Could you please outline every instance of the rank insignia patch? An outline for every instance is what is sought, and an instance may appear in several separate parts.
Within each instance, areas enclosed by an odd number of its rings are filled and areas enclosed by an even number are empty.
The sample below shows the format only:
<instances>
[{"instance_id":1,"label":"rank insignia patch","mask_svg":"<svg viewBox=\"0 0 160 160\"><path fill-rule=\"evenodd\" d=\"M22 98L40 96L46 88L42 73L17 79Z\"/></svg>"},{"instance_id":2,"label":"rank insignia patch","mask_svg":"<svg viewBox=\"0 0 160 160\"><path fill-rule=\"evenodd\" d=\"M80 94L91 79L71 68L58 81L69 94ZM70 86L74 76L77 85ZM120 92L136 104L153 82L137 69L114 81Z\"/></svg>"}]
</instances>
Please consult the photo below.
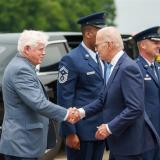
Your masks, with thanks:
<instances>
[{"instance_id":1,"label":"rank insignia patch","mask_svg":"<svg viewBox=\"0 0 160 160\"><path fill-rule=\"evenodd\" d=\"M67 81L68 77L68 71L64 66L60 68L58 78L59 83L65 83Z\"/></svg>"}]
</instances>

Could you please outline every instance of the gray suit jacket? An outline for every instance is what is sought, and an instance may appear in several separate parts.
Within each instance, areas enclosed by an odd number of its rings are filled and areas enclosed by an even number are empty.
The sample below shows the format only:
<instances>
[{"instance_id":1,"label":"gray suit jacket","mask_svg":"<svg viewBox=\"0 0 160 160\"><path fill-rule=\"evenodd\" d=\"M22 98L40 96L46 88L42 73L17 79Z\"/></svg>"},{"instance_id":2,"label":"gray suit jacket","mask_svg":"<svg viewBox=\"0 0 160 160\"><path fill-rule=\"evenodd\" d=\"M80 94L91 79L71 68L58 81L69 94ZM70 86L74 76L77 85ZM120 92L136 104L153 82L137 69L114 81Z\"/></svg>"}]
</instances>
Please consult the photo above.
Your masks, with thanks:
<instances>
[{"instance_id":1,"label":"gray suit jacket","mask_svg":"<svg viewBox=\"0 0 160 160\"><path fill-rule=\"evenodd\" d=\"M66 115L67 111L63 108L57 105L52 103L48 100L45 92L43 87L38 78L35 72L35 67L25 58L18 54L12 60L7 67L4 74L2 86L4 103L5 110L0 143L0 152L7 155L11 155L19 157L28 157L26 158L34 157L34 158L42 156L46 148L48 127L48 118L54 119L58 121L62 121Z\"/></svg>"}]
</instances>

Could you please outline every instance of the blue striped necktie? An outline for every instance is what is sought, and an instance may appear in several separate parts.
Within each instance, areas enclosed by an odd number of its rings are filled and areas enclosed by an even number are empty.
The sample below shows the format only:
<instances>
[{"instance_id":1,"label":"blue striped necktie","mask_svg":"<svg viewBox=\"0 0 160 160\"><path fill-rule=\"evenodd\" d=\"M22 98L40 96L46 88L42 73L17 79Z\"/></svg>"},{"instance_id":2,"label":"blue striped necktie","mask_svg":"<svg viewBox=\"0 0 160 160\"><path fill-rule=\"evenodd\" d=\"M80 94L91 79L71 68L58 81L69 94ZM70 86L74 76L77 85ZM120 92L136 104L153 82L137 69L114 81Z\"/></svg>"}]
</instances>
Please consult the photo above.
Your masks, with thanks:
<instances>
[{"instance_id":1,"label":"blue striped necktie","mask_svg":"<svg viewBox=\"0 0 160 160\"><path fill-rule=\"evenodd\" d=\"M106 71L105 75L106 79L106 85L110 76L112 65L113 64L107 63L106 63L105 67L106 65Z\"/></svg>"},{"instance_id":2,"label":"blue striped necktie","mask_svg":"<svg viewBox=\"0 0 160 160\"><path fill-rule=\"evenodd\" d=\"M98 54L96 54L96 57L99 70L102 76L103 75L102 71L103 73L102 68Z\"/></svg>"}]
</instances>

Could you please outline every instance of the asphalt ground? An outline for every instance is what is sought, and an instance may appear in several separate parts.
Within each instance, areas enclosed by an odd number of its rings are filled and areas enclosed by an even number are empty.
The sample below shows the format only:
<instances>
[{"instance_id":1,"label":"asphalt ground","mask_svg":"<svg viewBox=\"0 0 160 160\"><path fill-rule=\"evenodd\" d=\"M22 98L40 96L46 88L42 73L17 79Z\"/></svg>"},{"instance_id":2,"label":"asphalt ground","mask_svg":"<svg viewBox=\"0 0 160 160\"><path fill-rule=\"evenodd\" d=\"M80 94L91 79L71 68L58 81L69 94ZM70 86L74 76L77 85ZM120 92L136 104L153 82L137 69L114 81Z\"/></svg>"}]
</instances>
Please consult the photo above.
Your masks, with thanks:
<instances>
[{"instance_id":1,"label":"asphalt ground","mask_svg":"<svg viewBox=\"0 0 160 160\"><path fill-rule=\"evenodd\" d=\"M54 160L67 160L66 155L64 151L64 148L62 148L61 152L58 154ZM106 151L104 151L103 160L108 160L108 156L110 154Z\"/></svg>"}]
</instances>

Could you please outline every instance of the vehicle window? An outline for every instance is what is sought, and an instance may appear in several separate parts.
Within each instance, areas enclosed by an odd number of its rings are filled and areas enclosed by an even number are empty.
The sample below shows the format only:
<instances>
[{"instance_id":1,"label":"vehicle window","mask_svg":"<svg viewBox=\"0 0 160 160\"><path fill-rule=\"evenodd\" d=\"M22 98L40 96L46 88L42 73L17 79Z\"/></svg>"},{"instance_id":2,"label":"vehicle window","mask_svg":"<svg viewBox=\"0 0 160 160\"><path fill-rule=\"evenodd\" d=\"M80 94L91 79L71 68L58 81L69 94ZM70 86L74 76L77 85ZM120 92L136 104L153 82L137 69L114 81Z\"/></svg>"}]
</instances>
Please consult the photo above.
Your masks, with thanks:
<instances>
[{"instance_id":1,"label":"vehicle window","mask_svg":"<svg viewBox=\"0 0 160 160\"><path fill-rule=\"evenodd\" d=\"M52 44L48 44L46 48L46 54L41 65L40 66L40 70L41 72L48 71L57 71L58 69L58 64L61 59L66 53L67 52L65 47L65 43L50 43Z\"/></svg>"},{"instance_id":2,"label":"vehicle window","mask_svg":"<svg viewBox=\"0 0 160 160\"><path fill-rule=\"evenodd\" d=\"M6 47L2 46L0 46L0 54L4 54L3 53L6 49Z\"/></svg>"},{"instance_id":3,"label":"vehicle window","mask_svg":"<svg viewBox=\"0 0 160 160\"><path fill-rule=\"evenodd\" d=\"M0 44L0 57L1 55L0 62L0 85L1 85L3 74L6 67L12 58L16 55L17 51L16 45L14 44L6 44L4 45Z\"/></svg>"}]
</instances>

